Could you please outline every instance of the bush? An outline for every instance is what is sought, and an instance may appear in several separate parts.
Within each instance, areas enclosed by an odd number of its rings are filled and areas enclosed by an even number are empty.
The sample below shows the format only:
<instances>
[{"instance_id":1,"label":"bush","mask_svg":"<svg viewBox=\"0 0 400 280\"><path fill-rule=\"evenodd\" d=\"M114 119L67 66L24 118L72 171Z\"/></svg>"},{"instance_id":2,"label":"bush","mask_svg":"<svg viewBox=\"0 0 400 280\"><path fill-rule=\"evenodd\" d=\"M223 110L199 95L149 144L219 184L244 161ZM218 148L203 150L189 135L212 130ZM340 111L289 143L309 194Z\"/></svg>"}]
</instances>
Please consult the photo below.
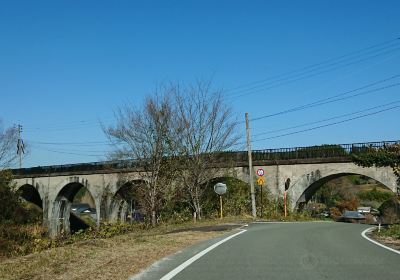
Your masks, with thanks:
<instances>
[{"instance_id":1,"label":"bush","mask_svg":"<svg viewBox=\"0 0 400 280\"><path fill-rule=\"evenodd\" d=\"M333 219L335 219L341 216L342 214L340 210L336 207L331 207L329 210L330 214Z\"/></svg>"},{"instance_id":2,"label":"bush","mask_svg":"<svg viewBox=\"0 0 400 280\"><path fill-rule=\"evenodd\" d=\"M0 252L5 256L10 256L23 255L43 250L51 247L55 245L55 241L50 240L47 236L47 230L40 225L36 224L21 225L15 224L8 224L4 223L0 225Z\"/></svg>"},{"instance_id":3,"label":"bush","mask_svg":"<svg viewBox=\"0 0 400 280\"><path fill-rule=\"evenodd\" d=\"M394 197L384 202L379 208L380 216L382 225L383 224L389 224L400 223L400 202L398 198Z\"/></svg>"},{"instance_id":4,"label":"bush","mask_svg":"<svg viewBox=\"0 0 400 280\"><path fill-rule=\"evenodd\" d=\"M340 212L342 213L346 210L348 210L352 211L357 210L358 206L359 206L359 202L357 198L353 197L352 198L338 202L336 207L337 207Z\"/></svg>"},{"instance_id":5,"label":"bush","mask_svg":"<svg viewBox=\"0 0 400 280\"><path fill-rule=\"evenodd\" d=\"M372 190L368 191L363 191L358 194L358 197L362 200L370 201L374 201L383 202L393 197L395 193L379 191L375 186Z\"/></svg>"},{"instance_id":6,"label":"bush","mask_svg":"<svg viewBox=\"0 0 400 280\"><path fill-rule=\"evenodd\" d=\"M208 218L219 217L220 206L219 197L214 191L213 186L218 182L222 182L226 184L228 188L227 193L223 195L223 210L224 216L234 216L247 215L251 213L251 204L249 186L247 183L241 181L234 178L226 177L228 178L220 178L212 181L207 185L207 189L204 195L204 201L202 209L204 217ZM264 195L267 197L267 194ZM259 197L257 194L257 198Z\"/></svg>"},{"instance_id":7,"label":"bush","mask_svg":"<svg viewBox=\"0 0 400 280\"><path fill-rule=\"evenodd\" d=\"M386 228L382 228L380 233L378 233L378 235L388 237L397 238L395 239L400 239L400 225L391 225Z\"/></svg>"},{"instance_id":8,"label":"bush","mask_svg":"<svg viewBox=\"0 0 400 280\"><path fill-rule=\"evenodd\" d=\"M42 218L42 214L41 210L34 206L30 203L22 201L17 193L12 190L12 183L11 185L12 176L10 171L0 171L0 224L24 224L41 222Z\"/></svg>"}]
</instances>

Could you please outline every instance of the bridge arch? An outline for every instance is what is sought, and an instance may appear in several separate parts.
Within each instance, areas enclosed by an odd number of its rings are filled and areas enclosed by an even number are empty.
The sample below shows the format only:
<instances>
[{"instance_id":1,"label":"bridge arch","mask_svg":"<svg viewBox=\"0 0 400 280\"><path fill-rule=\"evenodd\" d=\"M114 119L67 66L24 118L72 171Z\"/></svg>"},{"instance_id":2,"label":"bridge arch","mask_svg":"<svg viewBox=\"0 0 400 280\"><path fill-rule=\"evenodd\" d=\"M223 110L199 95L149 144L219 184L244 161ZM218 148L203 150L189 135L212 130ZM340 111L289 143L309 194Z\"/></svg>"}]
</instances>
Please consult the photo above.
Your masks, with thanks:
<instances>
[{"instance_id":1,"label":"bridge arch","mask_svg":"<svg viewBox=\"0 0 400 280\"><path fill-rule=\"evenodd\" d=\"M329 181L336 178L348 175L361 175L373 179L386 187L395 193L397 186L396 177L390 167L370 168L364 168L351 164L333 165L333 168L319 169L315 169L303 174L297 178L293 178L288 192L289 198L290 196L292 210L298 207L300 203L308 201L313 194L324 184Z\"/></svg>"},{"instance_id":2,"label":"bridge arch","mask_svg":"<svg viewBox=\"0 0 400 280\"><path fill-rule=\"evenodd\" d=\"M140 219L140 210L138 186L139 187L146 183L145 179L133 179L131 180L122 180L117 183L114 187L114 191L105 191L102 198L101 203L101 211L103 220L108 220L112 222L125 222L129 219L131 221Z\"/></svg>"},{"instance_id":3,"label":"bridge arch","mask_svg":"<svg viewBox=\"0 0 400 280\"><path fill-rule=\"evenodd\" d=\"M77 177L73 180L69 179L64 181L59 185L58 190L55 194L54 200L52 204L51 221L50 228L52 236L56 236L60 233L69 234L70 232L74 232L80 229L85 229L90 226L80 218L78 214L72 213L72 204L76 195L82 188L86 188L86 190L89 194L94 204L94 208L98 210L97 204L98 204L95 198L96 191L92 189L86 180L81 180ZM99 213L96 210L96 221L98 221L98 217Z\"/></svg>"},{"instance_id":4,"label":"bridge arch","mask_svg":"<svg viewBox=\"0 0 400 280\"><path fill-rule=\"evenodd\" d=\"M43 200L40 193L38 189L36 189L33 185L29 184L24 184L20 186L19 186L17 190L17 192L21 198L22 197L25 200L36 205L37 206L43 209Z\"/></svg>"}]
</instances>

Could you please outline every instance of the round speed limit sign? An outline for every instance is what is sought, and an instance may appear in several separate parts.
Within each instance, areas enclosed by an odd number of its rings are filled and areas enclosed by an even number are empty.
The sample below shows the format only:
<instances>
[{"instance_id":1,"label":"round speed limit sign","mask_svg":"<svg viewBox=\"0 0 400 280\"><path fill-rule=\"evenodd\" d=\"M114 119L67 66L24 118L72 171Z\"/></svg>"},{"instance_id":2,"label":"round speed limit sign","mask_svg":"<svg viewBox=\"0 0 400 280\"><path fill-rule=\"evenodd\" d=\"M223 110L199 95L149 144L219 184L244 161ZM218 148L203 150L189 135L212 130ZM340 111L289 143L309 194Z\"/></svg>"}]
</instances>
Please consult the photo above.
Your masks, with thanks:
<instances>
[{"instance_id":1,"label":"round speed limit sign","mask_svg":"<svg viewBox=\"0 0 400 280\"><path fill-rule=\"evenodd\" d=\"M262 176L264 176L264 170L260 168L258 170L257 168L256 174L261 177Z\"/></svg>"}]
</instances>

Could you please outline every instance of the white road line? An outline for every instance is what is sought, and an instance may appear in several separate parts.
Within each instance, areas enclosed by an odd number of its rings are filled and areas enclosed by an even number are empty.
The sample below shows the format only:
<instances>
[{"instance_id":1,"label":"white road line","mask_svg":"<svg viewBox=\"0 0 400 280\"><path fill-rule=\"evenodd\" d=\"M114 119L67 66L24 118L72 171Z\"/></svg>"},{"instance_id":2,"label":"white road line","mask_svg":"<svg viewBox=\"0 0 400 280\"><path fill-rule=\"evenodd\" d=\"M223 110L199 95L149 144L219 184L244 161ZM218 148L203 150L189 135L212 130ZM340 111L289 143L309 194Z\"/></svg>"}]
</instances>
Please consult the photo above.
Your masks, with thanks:
<instances>
[{"instance_id":1,"label":"white road line","mask_svg":"<svg viewBox=\"0 0 400 280\"><path fill-rule=\"evenodd\" d=\"M303 223L301 224L308 223L332 223L332 221L255 221L251 223L254 224L298 224Z\"/></svg>"},{"instance_id":2,"label":"white road line","mask_svg":"<svg viewBox=\"0 0 400 280\"><path fill-rule=\"evenodd\" d=\"M361 233L362 237L363 237L369 241L377 245L393 252L400 255L400 251L394 249L384 245L366 236L366 233L370 231L376 227L372 227L370 228L369 228L365 230Z\"/></svg>"},{"instance_id":3,"label":"white road line","mask_svg":"<svg viewBox=\"0 0 400 280\"><path fill-rule=\"evenodd\" d=\"M226 238L214 244L200 252L180 265L161 278L159 279L162 280L169 280L171 279L184 269L197 260L209 252L225 242L247 231L248 230L241 230L241 231Z\"/></svg>"}]
</instances>

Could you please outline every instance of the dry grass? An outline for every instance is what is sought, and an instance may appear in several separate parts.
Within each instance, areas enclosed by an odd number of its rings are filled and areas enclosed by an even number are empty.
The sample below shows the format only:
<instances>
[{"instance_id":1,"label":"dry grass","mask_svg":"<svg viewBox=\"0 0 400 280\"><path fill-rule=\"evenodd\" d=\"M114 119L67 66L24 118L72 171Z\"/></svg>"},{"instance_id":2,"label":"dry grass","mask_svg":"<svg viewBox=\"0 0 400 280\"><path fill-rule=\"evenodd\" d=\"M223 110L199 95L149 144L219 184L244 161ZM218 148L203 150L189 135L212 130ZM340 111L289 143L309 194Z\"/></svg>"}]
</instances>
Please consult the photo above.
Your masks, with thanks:
<instances>
[{"instance_id":1,"label":"dry grass","mask_svg":"<svg viewBox=\"0 0 400 280\"><path fill-rule=\"evenodd\" d=\"M382 236L378 236L380 235L373 234L373 235L369 237L371 237L380 243L381 243L396 250L400 250L400 240L392 237Z\"/></svg>"},{"instance_id":2,"label":"dry grass","mask_svg":"<svg viewBox=\"0 0 400 280\"><path fill-rule=\"evenodd\" d=\"M197 232L191 231L168 234L161 233L156 230L151 230L145 233L133 233L115 237L108 239L101 239L86 241L63 247L52 249L22 257L15 258L4 260L0 263L0 279L61 279L85 279L127 279L129 276L137 273L159 259L198 242L221 235L224 232Z\"/></svg>"}]
</instances>

